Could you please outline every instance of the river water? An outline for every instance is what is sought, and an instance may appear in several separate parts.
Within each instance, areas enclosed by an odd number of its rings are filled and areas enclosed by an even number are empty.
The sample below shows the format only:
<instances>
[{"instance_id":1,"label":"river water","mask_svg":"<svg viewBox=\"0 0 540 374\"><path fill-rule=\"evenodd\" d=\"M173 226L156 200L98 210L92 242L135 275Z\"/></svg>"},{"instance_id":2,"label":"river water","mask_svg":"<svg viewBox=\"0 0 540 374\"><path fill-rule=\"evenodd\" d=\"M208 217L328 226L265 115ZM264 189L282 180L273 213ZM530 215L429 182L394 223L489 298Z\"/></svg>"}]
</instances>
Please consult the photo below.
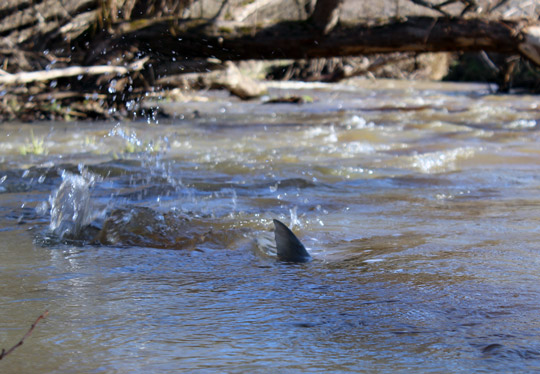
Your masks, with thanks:
<instances>
[{"instance_id":1,"label":"river water","mask_svg":"<svg viewBox=\"0 0 540 374\"><path fill-rule=\"evenodd\" d=\"M308 95L314 100L303 104L240 102L209 92L209 100L162 104L164 110L176 116L162 121L150 118L129 123L2 123L0 138L0 349L16 344L42 312L50 311L23 344L0 362L1 373L76 373L221 372L225 373L406 372L444 373L529 372L540 370L540 146L540 98L531 95L492 95L488 86L377 81L361 81L354 85L313 85L273 88L269 96ZM314 261L303 264L281 263L270 253L274 217L289 225L310 251Z\"/></svg>"}]
</instances>

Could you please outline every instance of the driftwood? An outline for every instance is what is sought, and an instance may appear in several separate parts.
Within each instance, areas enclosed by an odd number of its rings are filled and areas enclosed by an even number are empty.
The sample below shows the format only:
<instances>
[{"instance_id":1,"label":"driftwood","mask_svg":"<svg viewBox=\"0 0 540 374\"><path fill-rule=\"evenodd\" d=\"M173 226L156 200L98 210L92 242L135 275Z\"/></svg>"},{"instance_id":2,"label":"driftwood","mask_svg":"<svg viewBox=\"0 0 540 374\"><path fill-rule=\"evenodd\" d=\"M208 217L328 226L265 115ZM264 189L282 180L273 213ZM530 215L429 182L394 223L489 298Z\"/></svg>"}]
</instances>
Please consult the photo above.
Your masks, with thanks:
<instances>
[{"instance_id":1,"label":"driftwood","mask_svg":"<svg viewBox=\"0 0 540 374\"><path fill-rule=\"evenodd\" d=\"M12 74L0 70L0 84L13 85L28 83L39 81L45 81L76 76L101 75L107 74L124 75L134 71L140 71L143 67L145 62L148 61L149 57L144 58L131 64L127 67L119 66L93 66L87 67L75 66L59 69L53 69L45 71L23 72Z\"/></svg>"},{"instance_id":2,"label":"driftwood","mask_svg":"<svg viewBox=\"0 0 540 374\"><path fill-rule=\"evenodd\" d=\"M9 0L0 6L0 32L4 35L0 42L0 68L12 73L17 72L9 69L14 63L29 71L32 64L23 63L30 58L29 52L49 52L57 57L70 60L70 65L92 65L112 62L112 56L116 57L136 48L156 60L167 57L194 58L214 57L223 60L266 59L300 59L400 52L483 51L523 55L540 65L534 50L540 49L537 30L540 25L537 20L507 20L475 15L471 18L457 17L410 16L371 20L339 21L339 13L343 0L317 0L309 20L262 23L227 21L220 18L181 20L181 13L197 0L99 0L46 0L34 3L28 0ZM410 0L411 2L439 12L449 4L460 3L464 5L463 13L479 6L480 0L456 0L440 2ZM232 14L233 19L243 21L259 7L276 3L278 0L258 0L249 5L236 6ZM12 52L21 51L17 56L9 56L10 47ZM122 62L130 63L129 52ZM223 8L229 1L219 0ZM446 9L443 14L452 15ZM502 0L493 7L501 6Z\"/></svg>"},{"instance_id":3,"label":"driftwood","mask_svg":"<svg viewBox=\"0 0 540 374\"><path fill-rule=\"evenodd\" d=\"M166 87L181 87L187 89L205 89L209 88L220 89L226 89L232 94L244 100L255 98L267 93L268 91L265 84L254 80L242 74L232 62L229 61L224 64L225 69L204 73L190 73L164 77L156 81L159 86Z\"/></svg>"},{"instance_id":4,"label":"driftwood","mask_svg":"<svg viewBox=\"0 0 540 374\"><path fill-rule=\"evenodd\" d=\"M165 21L158 21L136 30L131 29L122 23L116 26L113 38L108 41L108 46L119 46L136 45L142 50L156 47L152 41L160 39L159 51L168 57L180 52L184 57L215 58L226 60L265 59L298 59L400 52L485 51L509 54L522 54L536 62L529 50L540 48L540 44L535 33L540 25L524 20L491 20L480 18L454 18L410 17L405 20L389 20L381 25L372 26L360 23L337 26L325 36L320 33L316 29L306 22L285 22L270 24L261 24L251 28L235 22L203 23L197 20L180 22L177 26Z\"/></svg>"}]
</instances>

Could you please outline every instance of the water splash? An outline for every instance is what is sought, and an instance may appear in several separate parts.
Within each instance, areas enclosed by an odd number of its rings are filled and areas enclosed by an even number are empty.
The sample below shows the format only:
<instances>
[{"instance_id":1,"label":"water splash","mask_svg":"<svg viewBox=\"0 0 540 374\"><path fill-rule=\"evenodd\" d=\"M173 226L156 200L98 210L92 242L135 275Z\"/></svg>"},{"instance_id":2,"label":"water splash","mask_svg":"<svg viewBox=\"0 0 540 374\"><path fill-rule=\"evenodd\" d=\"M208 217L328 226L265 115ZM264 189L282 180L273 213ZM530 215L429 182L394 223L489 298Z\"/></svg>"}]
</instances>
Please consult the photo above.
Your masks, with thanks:
<instances>
[{"instance_id":1,"label":"water splash","mask_svg":"<svg viewBox=\"0 0 540 374\"><path fill-rule=\"evenodd\" d=\"M65 171L62 174L63 181L57 190L50 195L51 215L49 229L55 235L61 238L72 237L76 237L80 234L83 227L91 223L96 216L92 206L90 189L96 181L96 176L83 170L80 175L73 174Z\"/></svg>"},{"instance_id":2,"label":"water splash","mask_svg":"<svg viewBox=\"0 0 540 374\"><path fill-rule=\"evenodd\" d=\"M294 208L289 209L290 217L290 226L288 226L292 229L296 227L296 226L300 227L301 223L299 219L298 220L297 210L297 206L292 207Z\"/></svg>"},{"instance_id":3,"label":"water splash","mask_svg":"<svg viewBox=\"0 0 540 374\"><path fill-rule=\"evenodd\" d=\"M461 147L444 151L429 152L408 157L407 160L410 164L411 167L422 173L428 174L446 172L455 170L457 167L456 163L461 160L471 158L476 154L476 149L472 147Z\"/></svg>"}]
</instances>

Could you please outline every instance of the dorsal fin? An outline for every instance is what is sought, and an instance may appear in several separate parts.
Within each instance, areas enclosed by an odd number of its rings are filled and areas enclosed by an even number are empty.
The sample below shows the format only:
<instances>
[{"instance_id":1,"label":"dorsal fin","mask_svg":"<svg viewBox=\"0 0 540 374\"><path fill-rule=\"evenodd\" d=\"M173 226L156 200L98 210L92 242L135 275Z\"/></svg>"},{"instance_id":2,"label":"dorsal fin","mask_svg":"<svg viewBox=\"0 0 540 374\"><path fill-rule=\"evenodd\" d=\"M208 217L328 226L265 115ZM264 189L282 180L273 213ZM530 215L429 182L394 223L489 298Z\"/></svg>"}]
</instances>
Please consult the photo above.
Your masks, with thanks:
<instances>
[{"instance_id":1,"label":"dorsal fin","mask_svg":"<svg viewBox=\"0 0 540 374\"><path fill-rule=\"evenodd\" d=\"M311 260L311 257L304 246L291 230L284 224L278 220L274 219L275 232L275 238L277 249L277 256L280 261L291 262L307 262Z\"/></svg>"}]
</instances>

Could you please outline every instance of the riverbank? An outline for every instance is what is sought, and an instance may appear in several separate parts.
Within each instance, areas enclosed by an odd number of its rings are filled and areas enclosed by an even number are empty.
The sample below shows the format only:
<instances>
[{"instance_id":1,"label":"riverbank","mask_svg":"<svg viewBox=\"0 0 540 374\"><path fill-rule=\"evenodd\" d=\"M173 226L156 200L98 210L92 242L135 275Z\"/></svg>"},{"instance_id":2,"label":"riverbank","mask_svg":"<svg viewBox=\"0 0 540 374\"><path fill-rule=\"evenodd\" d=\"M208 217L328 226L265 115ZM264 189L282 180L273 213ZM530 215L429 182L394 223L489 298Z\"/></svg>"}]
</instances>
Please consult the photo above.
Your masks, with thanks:
<instances>
[{"instance_id":1,"label":"riverbank","mask_svg":"<svg viewBox=\"0 0 540 374\"><path fill-rule=\"evenodd\" d=\"M108 120L133 119L147 116L143 104L148 97L173 101L192 94L193 90L223 89L245 100L255 99L265 95L264 82L268 80L342 82L354 77L417 80L444 80L495 83L501 92L508 92L513 88L524 88L534 93L540 86L540 70L517 55L534 60L534 55L523 52L535 47L527 42L535 33L536 5L511 1L497 5L481 0L477 0L473 8L466 6L469 2L458 2L439 7L420 6L410 1L383 1L368 5L355 1L344 1L338 18L321 29L313 5L283 0L245 2L197 1L167 0L165 6L148 7L136 1L125 3L111 1L107 9L100 2L52 1L48 10L42 3L30 4L21 0L13 0L12 6L0 5L1 32L3 37L0 41L0 121L79 120ZM315 3L338 3L320 0Z\"/></svg>"},{"instance_id":2,"label":"riverbank","mask_svg":"<svg viewBox=\"0 0 540 374\"><path fill-rule=\"evenodd\" d=\"M348 59L320 60L318 68L314 68L313 62L265 62L257 61L223 64L213 63L213 71L206 73L189 73L163 77L156 81L154 86L150 86L141 72L144 62L138 67L115 72L109 66L95 66L90 72L106 68L112 71L99 75L54 77L55 71L47 70L51 77L3 88L0 95L0 121L20 121L27 122L49 120L130 120L166 116L156 103L163 102L181 102L194 99L201 100L209 89L222 89L223 93L237 99L261 101L268 100L268 88L279 86L283 80L268 80L264 78L272 77L285 79L293 84L303 82L293 80L302 78L310 82L332 82L335 75L356 65L356 74L350 74L352 78L338 79L342 84L356 84L364 80L368 82L381 79L400 79L410 85L430 81L434 84L450 79L457 81L472 81L478 75L480 82L489 83L492 92L499 92L501 87L496 83L497 73L484 70L480 73L482 61L469 55L465 63L459 63L446 53L424 55L419 58L401 54L381 57ZM518 75L512 78L520 83L519 89L528 93L536 93L540 81L537 69L521 64ZM301 99L289 98L291 103L303 103ZM288 97L274 97L273 100L288 100ZM57 74L62 75L67 71L58 70ZM369 68L377 63L378 68ZM362 63L364 68L357 68Z\"/></svg>"}]
</instances>

